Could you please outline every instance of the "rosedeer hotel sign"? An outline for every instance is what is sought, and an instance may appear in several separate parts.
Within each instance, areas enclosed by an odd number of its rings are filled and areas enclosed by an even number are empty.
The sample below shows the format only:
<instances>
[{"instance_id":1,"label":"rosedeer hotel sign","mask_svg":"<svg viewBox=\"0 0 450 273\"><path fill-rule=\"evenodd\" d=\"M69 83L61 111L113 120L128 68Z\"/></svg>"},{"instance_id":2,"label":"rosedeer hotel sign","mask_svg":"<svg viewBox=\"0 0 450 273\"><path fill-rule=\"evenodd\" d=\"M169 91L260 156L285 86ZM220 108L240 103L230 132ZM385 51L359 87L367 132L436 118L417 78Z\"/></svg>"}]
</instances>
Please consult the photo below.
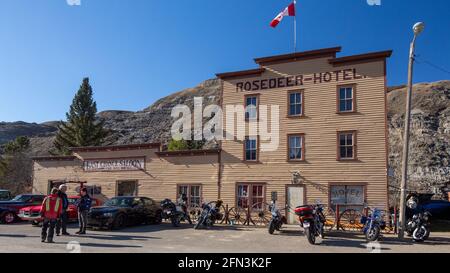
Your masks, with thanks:
<instances>
[{"instance_id":1,"label":"rosedeer hotel sign","mask_svg":"<svg viewBox=\"0 0 450 273\"><path fill-rule=\"evenodd\" d=\"M294 87L302 86L308 83L317 84L333 82L338 82L362 79L367 77L358 74L356 69L354 68L352 69L345 69L322 73L316 73L309 75L301 75L289 76L267 79L249 81L239 82L236 83L236 92L258 91L262 90L279 88Z\"/></svg>"},{"instance_id":2,"label":"rosedeer hotel sign","mask_svg":"<svg viewBox=\"0 0 450 273\"><path fill-rule=\"evenodd\" d=\"M105 159L85 160L83 163L83 167L84 171L88 172L107 171L136 171L145 169L145 158L143 157L141 158L127 158L109 159Z\"/></svg>"}]
</instances>

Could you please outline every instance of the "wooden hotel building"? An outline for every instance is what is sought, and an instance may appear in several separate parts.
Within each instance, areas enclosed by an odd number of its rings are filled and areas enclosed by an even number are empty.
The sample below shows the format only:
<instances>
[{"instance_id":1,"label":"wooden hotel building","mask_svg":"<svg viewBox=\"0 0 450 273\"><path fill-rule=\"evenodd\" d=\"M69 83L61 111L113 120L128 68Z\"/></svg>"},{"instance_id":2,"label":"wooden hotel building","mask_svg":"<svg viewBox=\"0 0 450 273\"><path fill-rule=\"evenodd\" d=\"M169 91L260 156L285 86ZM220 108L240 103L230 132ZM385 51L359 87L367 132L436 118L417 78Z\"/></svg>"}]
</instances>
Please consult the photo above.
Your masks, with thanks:
<instances>
[{"instance_id":1,"label":"wooden hotel building","mask_svg":"<svg viewBox=\"0 0 450 273\"><path fill-rule=\"evenodd\" d=\"M104 147L85 147L72 149L73 155L68 157L40 157L34 159L34 188L36 192L47 193L51 187L60 183L82 181L109 197L117 195L143 195L159 200L166 198L175 199L181 193L187 193L190 203L197 204L205 200L212 201L220 198L231 207L247 207L270 201L275 195L279 203L294 206L320 201L325 204L347 207L362 207L366 202L371 206L388 207L387 175L388 163L386 93L386 60L393 52L387 51L342 57L335 56L342 50L337 47L255 59L258 67L250 70L217 74L222 83L221 105L223 110L230 104L248 106L245 116L244 128L246 136L242 139L233 138L220 141L220 148L215 150L163 152L158 144L150 144ZM279 105L279 143L276 149L268 150L261 149L266 141L257 134L252 136L248 127L259 119L260 107L264 106ZM237 116L228 116L224 110L223 125ZM226 132L233 131L238 128L225 128ZM76 191L74 183L71 190Z\"/></svg>"}]
</instances>

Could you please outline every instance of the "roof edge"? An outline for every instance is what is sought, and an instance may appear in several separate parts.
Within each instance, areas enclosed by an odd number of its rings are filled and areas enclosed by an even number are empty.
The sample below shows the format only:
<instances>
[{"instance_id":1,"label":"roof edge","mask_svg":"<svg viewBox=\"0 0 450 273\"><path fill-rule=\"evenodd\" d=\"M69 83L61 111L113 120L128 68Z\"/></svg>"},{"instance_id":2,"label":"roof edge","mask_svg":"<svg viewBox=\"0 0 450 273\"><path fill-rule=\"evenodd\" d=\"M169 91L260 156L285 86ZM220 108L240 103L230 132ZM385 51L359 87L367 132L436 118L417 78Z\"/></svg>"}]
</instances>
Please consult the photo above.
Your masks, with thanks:
<instances>
[{"instance_id":1,"label":"roof edge","mask_svg":"<svg viewBox=\"0 0 450 273\"><path fill-rule=\"evenodd\" d=\"M354 55L336 58L335 58L328 60L330 64L335 65L339 65L363 61L368 61L380 59L390 58L393 52L392 50L387 50L385 51L371 52L369 53Z\"/></svg>"},{"instance_id":2,"label":"roof edge","mask_svg":"<svg viewBox=\"0 0 450 273\"><path fill-rule=\"evenodd\" d=\"M324 56L332 55L336 56L336 53L341 52L342 48L342 47L338 46L340 47L335 47L319 49L307 51L292 53L280 55L270 56L266 57L256 58L254 60L256 63L261 65L275 62L286 61L299 60L313 58L318 58Z\"/></svg>"},{"instance_id":3,"label":"roof edge","mask_svg":"<svg viewBox=\"0 0 450 273\"><path fill-rule=\"evenodd\" d=\"M171 151L164 151L156 152L157 155L163 157L185 156L205 155L216 154L217 154L221 152L221 149L206 149L204 150L191 150Z\"/></svg>"},{"instance_id":4,"label":"roof edge","mask_svg":"<svg viewBox=\"0 0 450 273\"><path fill-rule=\"evenodd\" d=\"M76 159L78 157L72 156L38 156L30 158L34 161L72 161Z\"/></svg>"},{"instance_id":5,"label":"roof edge","mask_svg":"<svg viewBox=\"0 0 450 273\"><path fill-rule=\"evenodd\" d=\"M248 76L257 75L261 75L266 70L263 68L259 68L255 69L245 70L239 71L229 72L223 73L219 73L215 75L218 77L218 78L223 80L233 78Z\"/></svg>"},{"instance_id":6,"label":"roof edge","mask_svg":"<svg viewBox=\"0 0 450 273\"><path fill-rule=\"evenodd\" d=\"M159 143L148 143L144 144L133 144L125 145L103 146L99 146L77 147L73 147L69 148L70 151L75 152L91 152L110 151L131 150L149 149L152 148L160 148L161 144Z\"/></svg>"}]
</instances>

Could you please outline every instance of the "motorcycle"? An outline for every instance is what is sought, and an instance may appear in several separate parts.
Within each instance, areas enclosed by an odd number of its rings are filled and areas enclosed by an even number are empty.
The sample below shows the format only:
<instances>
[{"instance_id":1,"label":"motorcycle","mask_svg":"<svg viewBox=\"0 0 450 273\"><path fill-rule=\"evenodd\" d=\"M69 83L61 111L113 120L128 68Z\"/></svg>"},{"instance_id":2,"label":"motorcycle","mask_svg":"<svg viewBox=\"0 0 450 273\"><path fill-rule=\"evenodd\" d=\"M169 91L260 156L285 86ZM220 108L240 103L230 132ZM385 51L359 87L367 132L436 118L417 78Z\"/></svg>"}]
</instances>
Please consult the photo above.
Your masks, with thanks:
<instances>
[{"instance_id":1,"label":"motorcycle","mask_svg":"<svg viewBox=\"0 0 450 273\"><path fill-rule=\"evenodd\" d=\"M194 227L194 229L198 229L202 227L206 228L209 227L213 226L215 222L222 219L223 215L220 211L223 202L220 200L216 201L202 204L202 211Z\"/></svg>"},{"instance_id":2,"label":"motorcycle","mask_svg":"<svg viewBox=\"0 0 450 273\"><path fill-rule=\"evenodd\" d=\"M377 241L379 238L382 230L386 229L386 223L383 219L382 215L382 211L378 209L374 209L369 215L370 216L362 216L361 220L361 224L365 225L364 226L363 228L363 232L365 235L367 240L370 241Z\"/></svg>"},{"instance_id":3,"label":"motorcycle","mask_svg":"<svg viewBox=\"0 0 450 273\"><path fill-rule=\"evenodd\" d=\"M324 234L325 218L323 211L323 206L319 204L312 206L307 205L305 206L300 206L295 209L295 213L299 218L300 225L304 228L305 235L307 238L310 244L314 245L316 241L316 237L320 237L323 239L325 238Z\"/></svg>"},{"instance_id":4,"label":"motorcycle","mask_svg":"<svg viewBox=\"0 0 450 273\"><path fill-rule=\"evenodd\" d=\"M174 227L179 227L181 221L188 221L191 225L192 223L188 213L184 210L182 206L178 206L175 204L169 199L166 199L161 202L162 212L162 219L166 220L169 219Z\"/></svg>"},{"instance_id":5,"label":"motorcycle","mask_svg":"<svg viewBox=\"0 0 450 273\"><path fill-rule=\"evenodd\" d=\"M284 222L285 224L286 220L281 214L280 211L277 207L275 203L276 202L272 202L271 206L270 204L270 209L272 216L272 217L269 223L268 228L269 234L273 234L275 230L280 231L281 228Z\"/></svg>"},{"instance_id":6,"label":"motorcycle","mask_svg":"<svg viewBox=\"0 0 450 273\"><path fill-rule=\"evenodd\" d=\"M414 213L412 217L408 222L406 226L406 232L408 236L412 236L414 242L422 242L428 239L430 235L431 231L431 220L432 214L427 211L422 211ZM407 205L411 210L415 211L418 206L418 199L413 196L408 200Z\"/></svg>"}]
</instances>

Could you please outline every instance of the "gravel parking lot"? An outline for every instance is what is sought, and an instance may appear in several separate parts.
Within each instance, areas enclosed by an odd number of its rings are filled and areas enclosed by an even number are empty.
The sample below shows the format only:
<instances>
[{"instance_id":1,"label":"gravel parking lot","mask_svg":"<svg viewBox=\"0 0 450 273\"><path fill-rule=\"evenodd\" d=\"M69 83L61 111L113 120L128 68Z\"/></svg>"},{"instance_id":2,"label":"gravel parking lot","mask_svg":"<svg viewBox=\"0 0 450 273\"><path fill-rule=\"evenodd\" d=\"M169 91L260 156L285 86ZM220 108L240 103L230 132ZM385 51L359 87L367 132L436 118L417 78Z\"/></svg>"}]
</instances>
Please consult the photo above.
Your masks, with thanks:
<instances>
[{"instance_id":1,"label":"gravel parking lot","mask_svg":"<svg viewBox=\"0 0 450 273\"><path fill-rule=\"evenodd\" d=\"M362 235L355 233L351 234L347 233L329 232L325 240L321 241L319 245L313 246L309 245L299 227L295 226L284 227L283 232L270 236L265 229L249 227L216 226L208 230L194 230L190 225L184 225L179 228L175 228L168 224L135 227L113 232L109 231L89 230L87 235L83 236L55 237L55 244L45 244L40 242L40 228L34 227L24 222L12 225L0 225L0 252L39 253L63 253L74 252L93 253L97 252L104 253L149 253L153 252L162 253L172 252L189 253L215 252L240 253L345 253L367 253L372 251L394 253L401 252L444 253L450 253L450 233L432 233L430 240L421 244L414 244L408 239L403 242L399 242L394 235L385 235L379 244L372 244L368 246ZM70 225L69 232L73 235L77 230L77 225Z\"/></svg>"}]
</instances>

